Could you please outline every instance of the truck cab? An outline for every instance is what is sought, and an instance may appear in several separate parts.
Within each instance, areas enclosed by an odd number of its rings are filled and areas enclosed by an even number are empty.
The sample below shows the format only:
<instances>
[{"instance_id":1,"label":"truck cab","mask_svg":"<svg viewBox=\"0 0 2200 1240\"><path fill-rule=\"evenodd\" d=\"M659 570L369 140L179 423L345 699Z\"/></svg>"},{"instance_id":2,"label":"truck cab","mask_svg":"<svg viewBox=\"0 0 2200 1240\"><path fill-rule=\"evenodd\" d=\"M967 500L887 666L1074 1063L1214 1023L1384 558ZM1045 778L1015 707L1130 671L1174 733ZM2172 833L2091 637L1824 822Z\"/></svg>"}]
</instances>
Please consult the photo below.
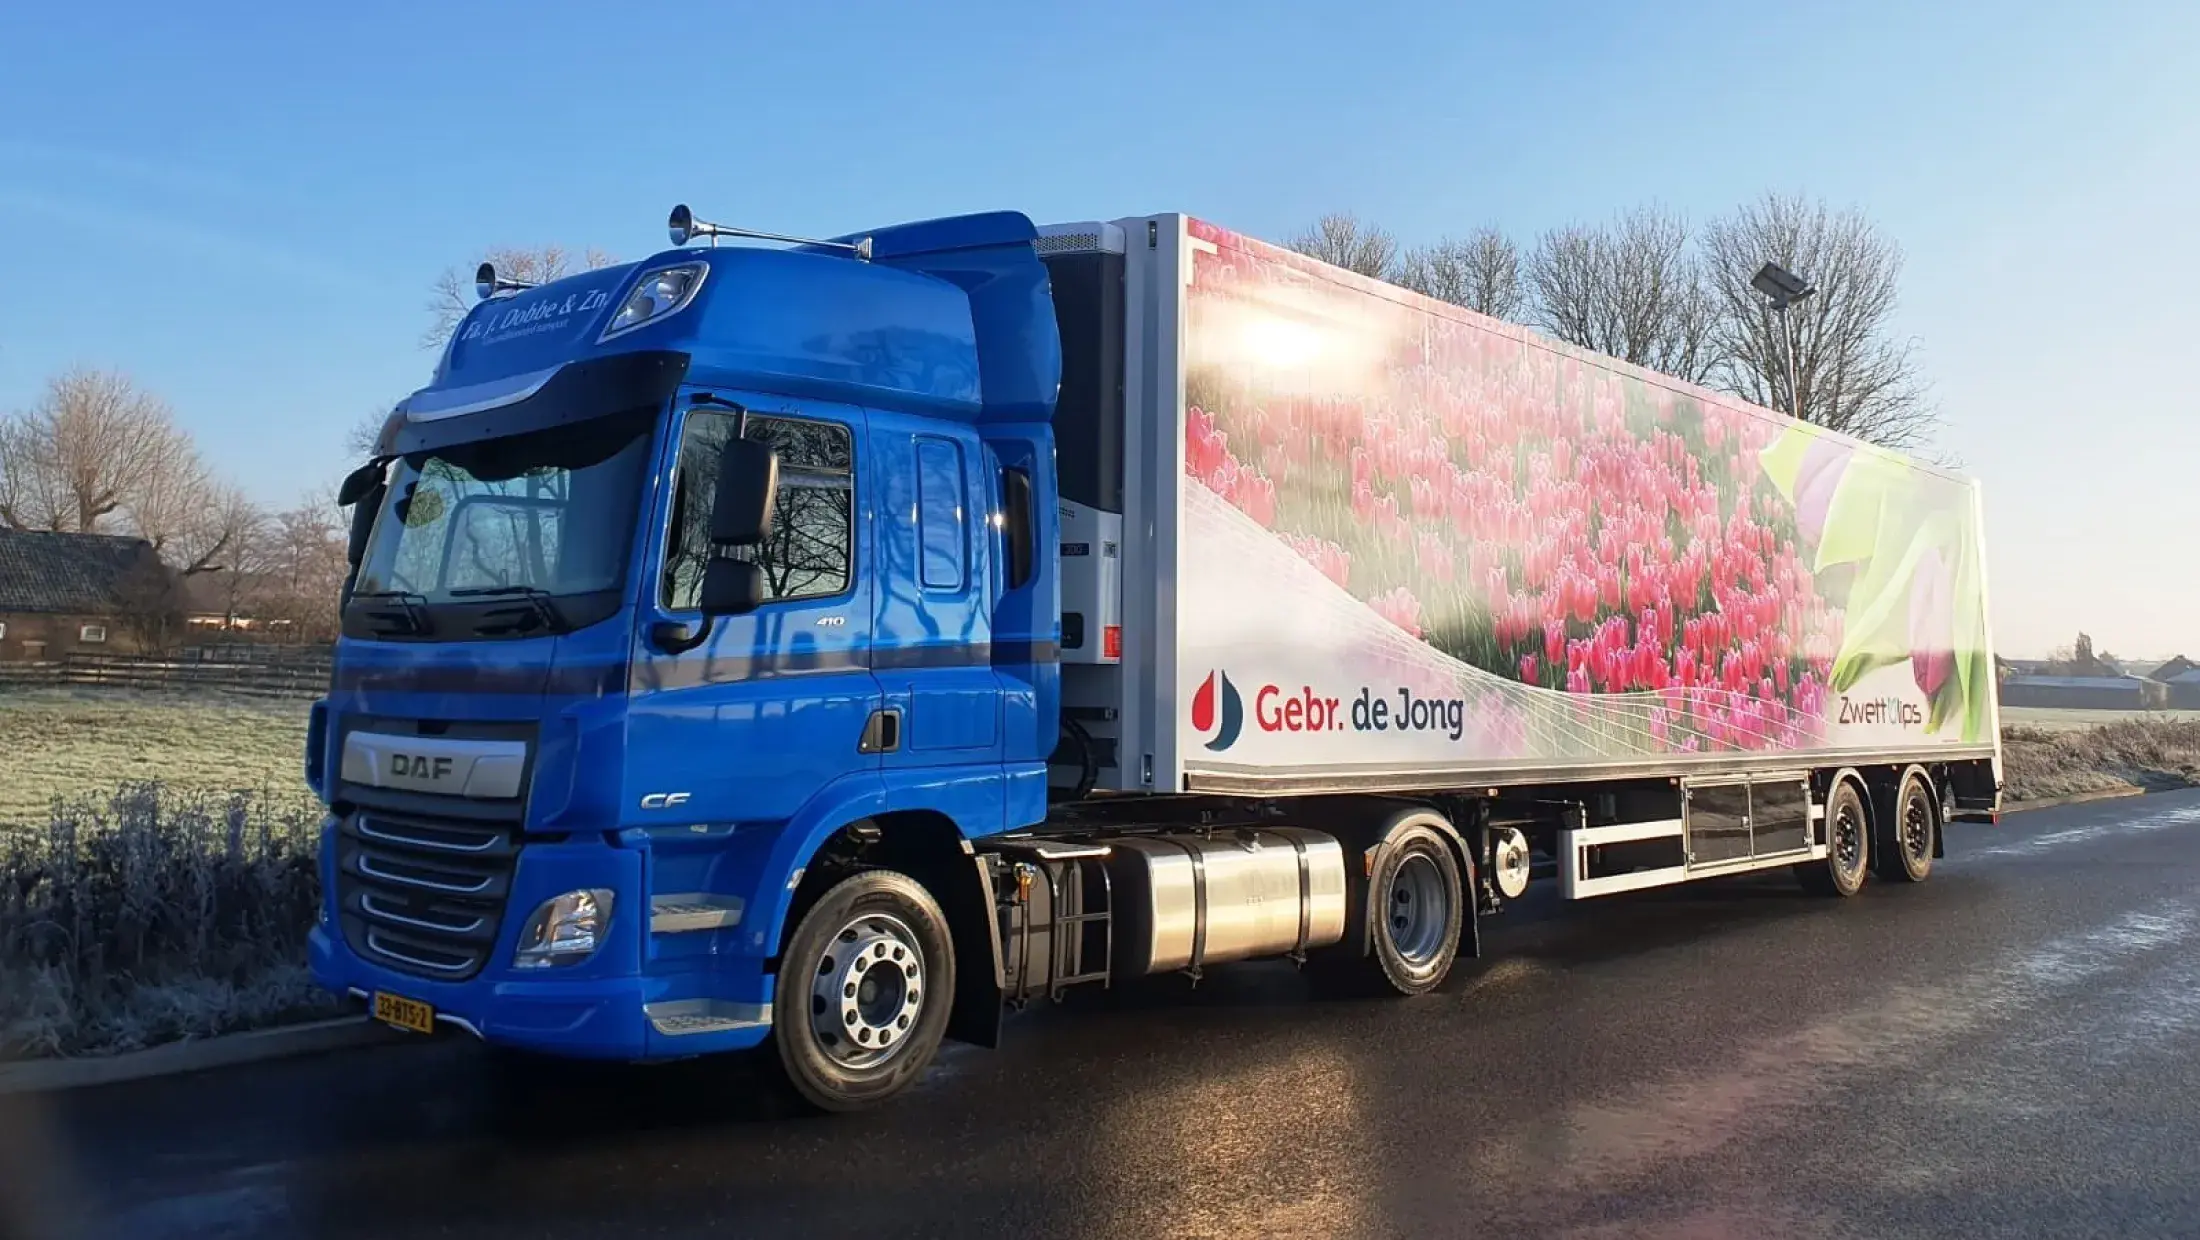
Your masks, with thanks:
<instances>
[{"instance_id":1,"label":"truck cab","mask_svg":"<svg viewBox=\"0 0 2200 1240\"><path fill-rule=\"evenodd\" d=\"M1057 743L1059 607L1052 417L1062 348L1031 221L1006 212L944 219L783 248L690 246L529 288L483 273L482 300L456 328L432 381L392 412L372 459L345 484L354 515L342 629L330 691L312 710L307 776L328 807L321 861L325 905L310 942L315 977L400 1026L458 1026L496 1043L569 1055L645 1060L751 1047L770 1037L775 1010L846 1007L840 1038L803 1035L829 1101L898 1082L897 1044L937 1040L948 1004L923 1002L925 986L956 992L951 959L911 964L943 929L997 955L986 919L871 899L831 926L834 991L775 978L791 907L826 895L802 884L813 857L833 840L919 840L942 891L981 884L966 841L1034 824L1047 814L1047 758ZM675 241L716 231L681 213Z\"/></svg>"}]
</instances>

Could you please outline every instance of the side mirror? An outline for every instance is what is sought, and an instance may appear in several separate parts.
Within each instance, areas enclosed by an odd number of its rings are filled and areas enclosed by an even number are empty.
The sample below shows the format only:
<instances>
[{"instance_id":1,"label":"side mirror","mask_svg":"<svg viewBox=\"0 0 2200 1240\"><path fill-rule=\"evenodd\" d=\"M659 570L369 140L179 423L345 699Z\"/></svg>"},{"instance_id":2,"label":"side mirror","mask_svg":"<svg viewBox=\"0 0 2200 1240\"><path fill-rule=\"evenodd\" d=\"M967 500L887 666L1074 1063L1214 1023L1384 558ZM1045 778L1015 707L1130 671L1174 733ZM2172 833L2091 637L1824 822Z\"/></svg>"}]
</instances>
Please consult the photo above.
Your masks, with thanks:
<instances>
[{"instance_id":1,"label":"side mirror","mask_svg":"<svg viewBox=\"0 0 2200 1240\"><path fill-rule=\"evenodd\" d=\"M347 562L355 571L362 560L379 508L382 488L378 484L367 494L358 498L365 502L357 502L351 515L347 543Z\"/></svg>"},{"instance_id":2,"label":"side mirror","mask_svg":"<svg viewBox=\"0 0 2200 1240\"><path fill-rule=\"evenodd\" d=\"M706 617L744 614L755 611L765 600L765 580L761 569L756 563L714 557L707 563L700 590L699 608Z\"/></svg>"},{"instance_id":3,"label":"side mirror","mask_svg":"<svg viewBox=\"0 0 2200 1240\"><path fill-rule=\"evenodd\" d=\"M384 477L386 464L383 460L377 459L361 466L348 474L340 485L337 499L341 507L352 507L378 487Z\"/></svg>"},{"instance_id":4,"label":"side mirror","mask_svg":"<svg viewBox=\"0 0 2200 1240\"><path fill-rule=\"evenodd\" d=\"M712 543L721 546L757 545L764 542L771 528L777 487L778 457L774 449L742 437L729 440L721 450L713 502L710 534Z\"/></svg>"}]
</instances>

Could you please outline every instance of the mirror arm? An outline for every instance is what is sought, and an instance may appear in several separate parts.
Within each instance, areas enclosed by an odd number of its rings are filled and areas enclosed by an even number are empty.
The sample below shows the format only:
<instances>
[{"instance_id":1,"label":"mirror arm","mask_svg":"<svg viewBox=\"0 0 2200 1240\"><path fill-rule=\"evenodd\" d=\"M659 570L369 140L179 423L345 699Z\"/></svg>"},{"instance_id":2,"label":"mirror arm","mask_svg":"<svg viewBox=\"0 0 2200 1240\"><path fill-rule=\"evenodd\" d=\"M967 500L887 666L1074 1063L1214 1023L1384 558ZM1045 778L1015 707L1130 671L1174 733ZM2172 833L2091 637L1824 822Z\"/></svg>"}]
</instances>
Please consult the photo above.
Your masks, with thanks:
<instances>
[{"instance_id":1,"label":"mirror arm","mask_svg":"<svg viewBox=\"0 0 2200 1240\"><path fill-rule=\"evenodd\" d=\"M669 620L655 622L650 629L651 642L668 654L675 656L684 654L702 645L715 630L716 616L704 615L694 624Z\"/></svg>"}]
</instances>

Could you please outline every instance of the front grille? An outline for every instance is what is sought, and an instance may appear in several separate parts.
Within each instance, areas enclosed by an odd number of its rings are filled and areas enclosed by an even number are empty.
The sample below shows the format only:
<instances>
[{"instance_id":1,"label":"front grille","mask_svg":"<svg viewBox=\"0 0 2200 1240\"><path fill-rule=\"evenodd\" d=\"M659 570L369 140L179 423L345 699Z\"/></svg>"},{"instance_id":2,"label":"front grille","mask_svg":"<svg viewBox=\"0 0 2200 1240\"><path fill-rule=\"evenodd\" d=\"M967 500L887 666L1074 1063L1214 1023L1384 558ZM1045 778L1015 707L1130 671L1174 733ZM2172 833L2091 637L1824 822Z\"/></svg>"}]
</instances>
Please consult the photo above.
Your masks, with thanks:
<instances>
[{"instance_id":1,"label":"front grille","mask_svg":"<svg viewBox=\"0 0 2200 1240\"><path fill-rule=\"evenodd\" d=\"M362 809L347 817L340 828L338 899L342 927L351 949L362 957L398 970L438 980L457 981L473 977L487 962L497 939L519 851L512 829L503 826Z\"/></svg>"}]
</instances>

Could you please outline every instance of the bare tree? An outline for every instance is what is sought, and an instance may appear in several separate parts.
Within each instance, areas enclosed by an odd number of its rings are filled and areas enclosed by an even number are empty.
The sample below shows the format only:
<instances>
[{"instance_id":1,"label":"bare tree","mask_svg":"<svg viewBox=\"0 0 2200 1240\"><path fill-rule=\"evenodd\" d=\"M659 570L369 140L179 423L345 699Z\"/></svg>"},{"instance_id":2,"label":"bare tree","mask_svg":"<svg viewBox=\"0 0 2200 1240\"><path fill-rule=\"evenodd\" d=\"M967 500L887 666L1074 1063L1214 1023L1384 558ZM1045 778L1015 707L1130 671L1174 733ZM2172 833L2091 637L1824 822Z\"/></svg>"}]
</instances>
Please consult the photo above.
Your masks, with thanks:
<instances>
[{"instance_id":1,"label":"bare tree","mask_svg":"<svg viewBox=\"0 0 2200 1240\"><path fill-rule=\"evenodd\" d=\"M120 373L77 368L50 379L45 397L33 408L0 421L0 521L12 528L94 533L109 524L111 517L199 466L189 437L176 427L167 404Z\"/></svg>"},{"instance_id":2,"label":"bare tree","mask_svg":"<svg viewBox=\"0 0 2200 1240\"><path fill-rule=\"evenodd\" d=\"M1789 413L1791 397L1805 420L1898 450L1915 450L1927 444L1938 422L1910 342L1891 335L1903 255L1858 211L1834 212L1821 202L1770 194L1707 227L1702 241L1719 312L1717 382L1743 398ZM1817 288L1815 294L1790 308L1795 366L1791 385L1783 324L1750 285L1751 278L1768 259L1802 276Z\"/></svg>"},{"instance_id":3,"label":"bare tree","mask_svg":"<svg viewBox=\"0 0 2200 1240\"><path fill-rule=\"evenodd\" d=\"M546 283L583 270L592 270L615 264L616 258L592 247L577 256L558 244L532 247L503 246L491 249L484 257L502 277L533 283ZM437 278L428 307L433 323L422 336L423 348L442 349L454 328L479 301L475 285L475 267L449 268Z\"/></svg>"},{"instance_id":4,"label":"bare tree","mask_svg":"<svg viewBox=\"0 0 2200 1240\"><path fill-rule=\"evenodd\" d=\"M166 468L158 472L130 497L123 512L129 526L152 544L154 550L183 576L233 569L264 515L238 487L214 477L195 452L187 447Z\"/></svg>"},{"instance_id":5,"label":"bare tree","mask_svg":"<svg viewBox=\"0 0 2200 1240\"><path fill-rule=\"evenodd\" d=\"M1321 261L1376 279L1391 279L1396 271L1400 248L1390 232L1364 223L1349 214L1333 213L1321 217L1312 229L1288 242L1290 248Z\"/></svg>"},{"instance_id":6,"label":"bare tree","mask_svg":"<svg viewBox=\"0 0 2200 1240\"><path fill-rule=\"evenodd\" d=\"M392 412L390 408L379 408L366 412L352 426L346 436L346 447L352 454L363 459L371 456L376 450L382 431Z\"/></svg>"},{"instance_id":7,"label":"bare tree","mask_svg":"<svg viewBox=\"0 0 2200 1240\"><path fill-rule=\"evenodd\" d=\"M1692 382L1705 382L1719 366L1717 302L1690 245L1685 221L1656 207L1644 207L1604 225L1573 225L1545 232L1526 260L1527 282L1534 299L1532 314L1539 327L1571 343Z\"/></svg>"},{"instance_id":8,"label":"bare tree","mask_svg":"<svg viewBox=\"0 0 2200 1240\"><path fill-rule=\"evenodd\" d=\"M114 591L115 619L142 652L159 652L171 648L186 629L186 604L180 578L148 551L117 580Z\"/></svg>"},{"instance_id":9,"label":"bare tree","mask_svg":"<svg viewBox=\"0 0 2200 1240\"><path fill-rule=\"evenodd\" d=\"M1512 240L1496 228L1484 227L1465 240L1446 240L1407 251L1398 268L1397 282L1416 292L1500 319L1517 319L1526 304L1519 250Z\"/></svg>"},{"instance_id":10,"label":"bare tree","mask_svg":"<svg viewBox=\"0 0 2200 1240\"><path fill-rule=\"evenodd\" d=\"M333 640L337 626L341 592L347 569L344 522L332 488L320 488L302 497L296 505L270 516L264 535L264 550L258 559L258 588L254 601L256 610L267 620L282 622L304 641Z\"/></svg>"}]
</instances>

